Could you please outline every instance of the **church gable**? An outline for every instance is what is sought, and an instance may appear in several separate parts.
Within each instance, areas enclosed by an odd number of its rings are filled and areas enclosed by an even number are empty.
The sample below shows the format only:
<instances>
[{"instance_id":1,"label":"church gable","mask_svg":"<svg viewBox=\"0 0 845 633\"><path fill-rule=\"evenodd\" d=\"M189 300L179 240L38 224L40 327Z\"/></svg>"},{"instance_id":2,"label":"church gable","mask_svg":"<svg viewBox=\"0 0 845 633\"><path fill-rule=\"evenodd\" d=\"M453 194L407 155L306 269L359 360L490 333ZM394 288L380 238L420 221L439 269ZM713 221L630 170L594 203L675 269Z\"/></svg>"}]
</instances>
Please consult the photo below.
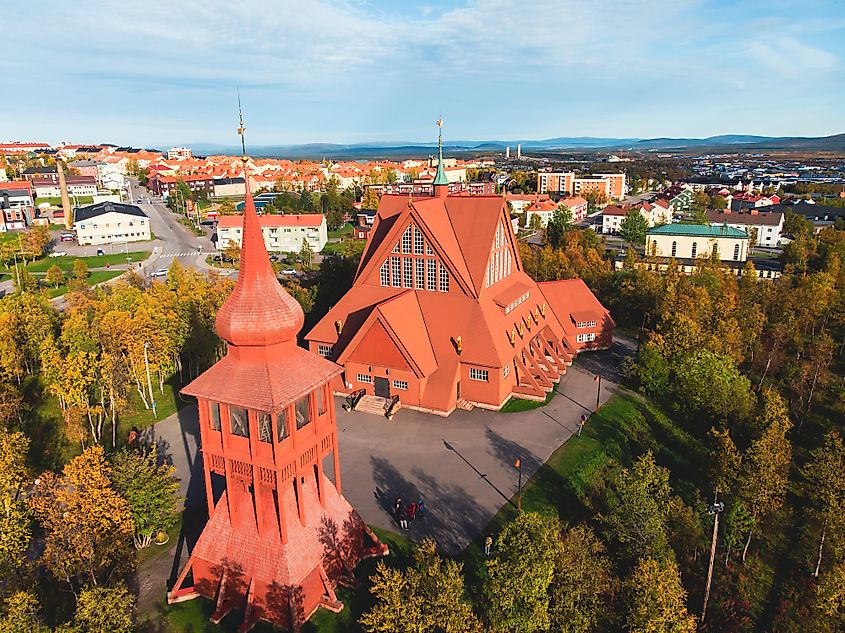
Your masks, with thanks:
<instances>
[{"instance_id":1,"label":"church gable","mask_svg":"<svg viewBox=\"0 0 845 633\"><path fill-rule=\"evenodd\" d=\"M506 222L501 218L496 227L489 254L485 277L485 288L489 287L511 274L515 268L514 263L515 258L513 251L513 247Z\"/></svg>"},{"instance_id":2,"label":"church gable","mask_svg":"<svg viewBox=\"0 0 845 633\"><path fill-rule=\"evenodd\" d=\"M374 256L373 263L379 266L372 268L367 278L367 283L384 287L423 290L438 292L448 292L452 289L454 278L436 250L432 242L418 226L411 215L401 231L394 231L386 238L391 249L379 248L380 255Z\"/></svg>"},{"instance_id":3,"label":"church gable","mask_svg":"<svg viewBox=\"0 0 845 633\"><path fill-rule=\"evenodd\" d=\"M375 319L367 331L358 342L347 358L348 361L371 364L377 359L378 365L400 370L413 371L412 367L383 324L379 319Z\"/></svg>"}]
</instances>

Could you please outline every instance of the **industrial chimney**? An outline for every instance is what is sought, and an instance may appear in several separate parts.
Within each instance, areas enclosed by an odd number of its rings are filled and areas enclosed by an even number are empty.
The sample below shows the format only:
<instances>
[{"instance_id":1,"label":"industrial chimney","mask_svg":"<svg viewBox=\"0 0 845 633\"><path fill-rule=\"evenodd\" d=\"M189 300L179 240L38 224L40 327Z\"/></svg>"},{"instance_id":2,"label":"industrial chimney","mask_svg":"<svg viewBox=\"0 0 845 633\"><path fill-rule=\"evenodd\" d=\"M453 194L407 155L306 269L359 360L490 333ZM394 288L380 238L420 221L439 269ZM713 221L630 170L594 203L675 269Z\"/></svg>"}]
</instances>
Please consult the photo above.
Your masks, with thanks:
<instances>
[{"instance_id":1,"label":"industrial chimney","mask_svg":"<svg viewBox=\"0 0 845 633\"><path fill-rule=\"evenodd\" d=\"M518 144L517 147L517 160L520 160L521 158L521 144Z\"/></svg>"},{"instance_id":2,"label":"industrial chimney","mask_svg":"<svg viewBox=\"0 0 845 633\"><path fill-rule=\"evenodd\" d=\"M506 148L505 159L508 160L510 159L510 148L508 145Z\"/></svg>"},{"instance_id":3,"label":"industrial chimney","mask_svg":"<svg viewBox=\"0 0 845 633\"><path fill-rule=\"evenodd\" d=\"M61 193L61 199L66 229L73 229L73 219L65 176L63 166L61 160L57 158L56 163L60 189Z\"/></svg>"}]
</instances>

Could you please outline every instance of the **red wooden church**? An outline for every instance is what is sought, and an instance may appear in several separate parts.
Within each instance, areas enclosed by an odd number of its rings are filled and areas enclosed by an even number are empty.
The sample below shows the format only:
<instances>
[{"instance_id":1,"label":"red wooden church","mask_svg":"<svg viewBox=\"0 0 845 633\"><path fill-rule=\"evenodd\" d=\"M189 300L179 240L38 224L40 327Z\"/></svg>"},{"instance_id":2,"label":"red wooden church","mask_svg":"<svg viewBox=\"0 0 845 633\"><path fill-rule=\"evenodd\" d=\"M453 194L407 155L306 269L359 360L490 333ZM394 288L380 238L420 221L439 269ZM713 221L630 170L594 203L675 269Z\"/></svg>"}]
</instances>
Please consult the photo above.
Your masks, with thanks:
<instances>
[{"instance_id":1,"label":"red wooden church","mask_svg":"<svg viewBox=\"0 0 845 633\"><path fill-rule=\"evenodd\" d=\"M611 344L614 323L609 313L580 278L536 284L524 271L505 199L494 195L450 195L442 161L442 142L433 197L383 196L352 288L306 336L311 350L342 365L345 373L332 381L338 394L362 390L371 396L398 398L403 406L447 416L456 408L482 407L499 410L510 397L543 400L579 351L606 348Z\"/></svg>"},{"instance_id":2,"label":"red wooden church","mask_svg":"<svg viewBox=\"0 0 845 633\"><path fill-rule=\"evenodd\" d=\"M246 191L240 273L234 291L221 308L216 318L216 331L228 344L227 355L182 391L198 399L201 442L209 519L167 600L172 603L202 596L215 602L212 622L218 622L233 609L244 614L239 631L248 631L260 619L295 631L319 606L338 612L343 606L334 594L337 583L354 582L353 569L362 557L387 553L387 548L379 542L341 493L335 410L330 383L342 370L334 363L297 346L296 337L305 320L300 306L279 284L271 268L251 193ZM324 472L324 459L332 456L333 483Z\"/></svg>"}]
</instances>

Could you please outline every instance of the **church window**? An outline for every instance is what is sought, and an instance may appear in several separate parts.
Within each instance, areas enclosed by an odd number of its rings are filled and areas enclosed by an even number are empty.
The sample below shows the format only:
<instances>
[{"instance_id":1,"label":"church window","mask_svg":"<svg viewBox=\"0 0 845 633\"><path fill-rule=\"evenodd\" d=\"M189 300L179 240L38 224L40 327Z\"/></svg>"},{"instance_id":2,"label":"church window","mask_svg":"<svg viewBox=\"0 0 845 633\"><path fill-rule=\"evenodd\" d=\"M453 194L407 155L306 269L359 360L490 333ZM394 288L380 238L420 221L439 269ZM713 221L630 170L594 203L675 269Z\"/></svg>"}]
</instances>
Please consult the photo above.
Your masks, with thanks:
<instances>
[{"instance_id":1,"label":"church window","mask_svg":"<svg viewBox=\"0 0 845 633\"><path fill-rule=\"evenodd\" d=\"M502 374L503 378L507 378L509 376L510 372L510 364L503 366L503 372Z\"/></svg>"},{"instance_id":2,"label":"church window","mask_svg":"<svg viewBox=\"0 0 845 633\"><path fill-rule=\"evenodd\" d=\"M422 234L420 230L415 227L414 230L414 253L420 255L424 253L424 239Z\"/></svg>"},{"instance_id":3,"label":"church window","mask_svg":"<svg viewBox=\"0 0 845 633\"><path fill-rule=\"evenodd\" d=\"M397 242L395 246L392 251L394 253L399 253L400 251L400 242Z\"/></svg>"},{"instance_id":4,"label":"church window","mask_svg":"<svg viewBox=\"0 0 845 633\"><path fill-rule=\"evenodd\" d=\"M277 426L277 441L280 442L287 438L289 435L287 420L287 411L282 412L277 414L276 418Z\"/></svg>"},{"instance_id":5,"label":"church window","mask_svg":"<svg viewBox=\"0 0 845 633\"><path fill-rule=\"evenodd\" d=\"M691 251L691 258L695 259L697 256L697 242L693 242L692 244Z\"/></svg>"},{"instance_id":6,"label":"church window","mask_svg":"<svg viewBox=\"0 0 845 633\"><path fill-rule=\"evenodd\" d=\"M415 272L415 287L418 289L423 289L425 285L425 260L420 258L415 260L416 271Z\"/></svg>"},{"instance_id":7,"label":"church window","mask_svg":"<svg viewBox=\"0 0 845 633\"><path fill-rule=\"evenodd\" d=\"M390 286L390 278L389 265L387 260L385 260L380 269L380 282L381 286Z\"/></svg>"},{"instance_id":8,"label":"church window","mask_svg":"<svg viewBox=\"0 0 845 633\"><path fill-rule=\"evenodd\" d=\"M220 431L221 429L220 404L215 402L210 402L210 426L212 430L216 431Z\"/></svg>"},{"instance_id":9,"label":"church window","mask_svg":"<svg viewBox=\"0 0 845 633\"><path fill-rule=\"evenodd\" d=\"M411 253L411 241L412 229L409 225L405 231L402 236L402 253Z\"/></svg>"},{"instance_id":10,"label":"church window","mask_svg":"<svg viewBox=\"0 0 845 633\"><path fill-rule=\"evenodd\" d=\"M393 380L393 387L398 390L408 390L408 381L402 380Z\"/></svg>"},{"instance_id":11,"label":"church window","mask_svg":"<svg viewBox=\"0 0 845 633\"><path fill-rule=\"evenodd\" d=\"M245 408L230 406L229 410L231 429L231 434L245 438L249 438L249 431L248 414Z\"/></svg>"},{"instance_id":12,"label":"church window","mask_svg":"<svg viewBox=\"0 0 845 633\"><path fill-rule=\"evenodd\" d=\"M429 244L426 244L426 255L432 256L435 254L434 251Z\"/></svg>"},{"instance_id":13,"label":"church window","mask_svg":"<svg viewBox=\"0 0 845 633\"><path fill-rule=\"evenodd\" d=\"M435 291L437 282L437 260L431 259L427 261L427 289L431 291Z\"/></svg>"},{"instance_id":14,"label":"church window","mask_svg":"<svg viewBox=\"0 0 845 633\"><path fill-rule=\"evenodd\" d=\"M311 422L310 396L306 395L295 402L295 414L297 431Z\"/></svg>"},{"instance_id":15,"label":"church window","mask_svg":"<svg viewBox=\"0 0 845 633\"><path fill-rule=\"evenodd\" d=\"M357 373L357 381L361 383L371 384L373 381L372 382L372 378L373 377L368 374L363 374L359 373L358 375Z\"/></svg>"},{"instance_id":16,"label":"church window","mask_svg":"<svg viewBox=\"0 0 845 633\"><path fill-rule=\"evenodd\" d=\"M469 370L469 379L479 381L488 382L489 378L489 374L488 370L484 370L476 368L471 367Z\"/></svg>"},{"instance_id":17,"label":"church window","mask_svg":"<svg viewBox=\"0 0 845 633\"><path fill-rule=\"evenodd\" d=\"M403 258L403 286L406 288L413 288L413 275L412 266L413 262L411 258Z\"/></svg>"},{"instance_id":18,"label":"church window","mask_svg":"<svg viewBox=\"0 0 845 633\"><path fill-rule=\"evenodd\" d=\"M439 288L440 292L449 292L449 277L448 270L440 263Z\"/></svg>"},{"instance_id":19,"label":"church window","mask_svg":"<svg viewBox=\"0 0 845 633\"><path fill-rule=\"evenodd\" d=\"M740 249L740 245L736 244L734 249L733 258L736 261L740 260L739 259Z\"/></svg>"},{"instance_id":20,"label":"church window","mask_svg":"<svg viewBox=\"0 0 845 633\"><path fill-rule=\"evenodd\" d=\"M271 417L269 413L263 412L258 412L257 415L258 419L259 441L267 443L272 443L272 438Z\"/></svg>"},{"instance_id":21,"label":"church window","mask_svg":"<svg viewBox=\"0 0 845 633\"><path fill-rule=\"evenodd\" d=\"M392 277L392 286L397 287L401 287L401 258L397 257L391 257Z\"/></svg>"},{"instance_id":22,"label":"church window","mask_svg":"<svg viewBox=\"0 0 845 633\"><path fill-rule=\"evenodd\" d=\"M676 256L677 248L677 241L673 241L672 243L671 252L671 257L675 257Z\"/></svg>"}]
</instances>

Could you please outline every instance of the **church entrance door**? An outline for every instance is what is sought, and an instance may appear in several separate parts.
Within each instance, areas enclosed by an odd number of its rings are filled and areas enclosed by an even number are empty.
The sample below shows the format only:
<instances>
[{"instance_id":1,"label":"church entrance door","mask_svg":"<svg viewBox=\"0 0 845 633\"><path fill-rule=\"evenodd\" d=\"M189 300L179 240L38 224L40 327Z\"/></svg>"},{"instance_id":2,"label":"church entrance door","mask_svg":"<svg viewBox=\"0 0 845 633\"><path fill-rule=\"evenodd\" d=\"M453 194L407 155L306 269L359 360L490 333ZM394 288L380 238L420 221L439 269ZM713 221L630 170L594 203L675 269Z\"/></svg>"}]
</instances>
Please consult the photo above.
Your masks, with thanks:
<instances>
[{"instance_id":1,"label":"church entrance door","mask_svg":"<svg viewBox=\"0 0 845 633\"><path fill-rule=\"evenodd\" d=\"M375 376L374 383L375 396L387 398L390 397L390 384L388 378L376 377Z\"/></svg>"}]
</instances>

